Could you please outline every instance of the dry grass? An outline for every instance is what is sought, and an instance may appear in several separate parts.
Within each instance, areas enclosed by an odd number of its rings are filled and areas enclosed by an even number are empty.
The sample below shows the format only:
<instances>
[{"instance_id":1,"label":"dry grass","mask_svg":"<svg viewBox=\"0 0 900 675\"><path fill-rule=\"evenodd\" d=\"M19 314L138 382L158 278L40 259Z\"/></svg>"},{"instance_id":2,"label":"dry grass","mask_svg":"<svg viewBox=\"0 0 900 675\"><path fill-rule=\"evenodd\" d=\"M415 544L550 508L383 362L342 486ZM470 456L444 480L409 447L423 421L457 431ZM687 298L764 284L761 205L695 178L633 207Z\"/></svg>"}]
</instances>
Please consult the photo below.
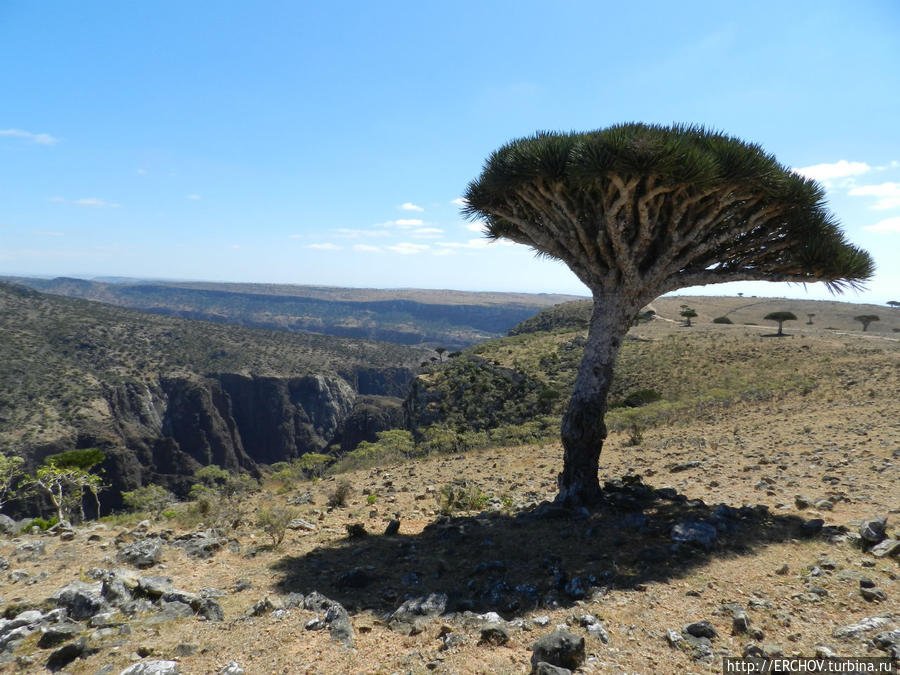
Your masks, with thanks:
<instances>
[{"instance_id":1,"label":"dry grass","mask_svg":"<svg viewBox=\"0 0 900 675\"><path fill-rule=\"evenodd\" d=\"M900 568L897 560L877 560L847 544L799 536L800 519L822 517L828 525L846 525L876 514L889 515L889 531L900 525L900 399L900 344L885 333L844 334L806 326L793 337L770 341L746 326L712 326L704 323L723 308L690 300L702 318L694 329L659 320L635 330L640 345L673 344L664 378L648 365L650 385L668 388L685 407L668 416L651 414L656 403L646 406L642 443L632 447L629 427L611 433L601 458L602 480L638 474L652 487L670 486L689 499L702 499L708 506L658 502L645 509L649 528L634 533L622 528L620 511L604 505L582 520L532 520L508 513L511 500L517 509L553 496L562 453L558 444L485 450L458 456L439 456L300 485L297 492L309 491L314 503L297 506L299 516L318 525L317 532L290 531L279 550L264 548L253 558L244 553L267 542L264 533L247 528L236 533L242 552L225 551L199 563L168 546L158 573L173 577L177 586L192 592L209 585L230 591L241 578L253 587L221 598L227 621L215 624L187 619L151 627L134 622L132 635L97 644L100 652L67 668L72 675L93 675L105 663L122 670L141 646L160 658L174 658L178 644L196 644L197 653L179 658L185 674L214 673L233 658L249 673L528 673L532 642L576 614L594 613L610 631L609 645L587 636L588 673L719 673L721 663L701 664L665 644L665 629L708 618L720 634L713 647L736 656L749 638L731 635L729 618L717 611L722 603L767 599L772 609L749 609L752 622L787 653L811 654L823 643L841 655L865 655L864 645L833 639L832 630L865 616L900 614ZM3 602L39 601L92 567L112 567L118 528L83 529L72 543L46 537L47 555L37 562L15 562L11 551L29 537L0 542L0 554L35 577L42 569L49 575L32 585L4 583ZM453 602L468 602L473 611L550 617L548 628L511 629L511 642L501 647L478 645L478 631L444 617L432 623L422 634L406 637L390 631L381 620L409 594L420 595L431 591L447 592ZM634 556L639 550L665 543L668 523L706 513L718 504L767 506L772 516L733 536L723 536L713 549L650 564ZM284 617L241 618L259 600L293 591L320 591L348 607L357 634L353 650L331 643L327 632L303 629L314 613L294 608ZM557 605L507 611L478 592L487 580L477 563L503 560L509 586L533 583L543 596L554 595ZM439 490L461 477L493 498L494 515L455 514L447 526L436 525ZM763 390L766 395L734 397L725 406L691 393L687 376L678 381L678 368L709 368L713 382L730 373L742 386L726 387L729 392ZM569 574L594 574L609 589L593 598L576 601L553 591L544 561L554 555ZM820 603L796 599L806 588L805 572L827 559L836 567L813 580L829 593ZM854 575L869 575L889 596L886 602L876 606L861 599ZM439 632L444 623L468 638L466 644L441 652ZM282 506L293 494L263 493L250 497L252 508ZM831 499L834 509L797 511L794 496ZM345 506L328 510L327 501L341 478L351 485ZM342 586L338 579L349 569L362 569L371 580L361 588ZM348 540L345 525L360 522L372 536ZM397 516L402 522L399 537L381 537L388 522ZM690 460L701 464L680 472L671 469ZM668 311L665 299L654 304L664 317ZM775 572L787 563L786 576Z\"/></svg>"}]
</instances>

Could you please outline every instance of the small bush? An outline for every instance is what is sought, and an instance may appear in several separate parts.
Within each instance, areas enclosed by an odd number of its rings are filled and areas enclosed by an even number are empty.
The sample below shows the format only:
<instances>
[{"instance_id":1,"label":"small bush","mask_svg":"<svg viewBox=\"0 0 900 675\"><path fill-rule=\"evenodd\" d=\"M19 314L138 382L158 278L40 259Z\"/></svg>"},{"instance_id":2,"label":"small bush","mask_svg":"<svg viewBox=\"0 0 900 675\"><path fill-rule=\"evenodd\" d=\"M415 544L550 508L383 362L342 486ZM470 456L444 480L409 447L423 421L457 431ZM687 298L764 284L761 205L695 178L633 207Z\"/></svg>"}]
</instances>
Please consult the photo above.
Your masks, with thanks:
<instances>
[{"instance_id":1,"label":"small bush","mask_svg":"<svg viewBox=\"0 0 900 675\"><path fill-rule=\"evenodd\" d=\"M175 496L163 487L158 485L146 485L131 491L122 492L123 501L126 506L133 511L144 511L150 513L154 519L158 520L163 512L167 509L170 504L176 500Z\"/></svg>"},{"instance_id":2,"label":"small bush","mask_svg":"<svg viewBox=\"0 0 900 675\"><path fill-rule=\"evenodd\" d=\"M286 533L288 524L296 517L296 513L290 509L277 507L263 509L257 513L256 525L267 535L272 539L273 547L278 548L284 540Z\"/></svg>"},{"instance_id":3,"label":"small bush","mask_svg":"<svg viewBox=\"0 0 900 675\"><path fill-rule=\"evenodd\" d=\"M733 324L732 320L726 316L722 316L713 318L712 323L717 324Z\"/></svg>"},{"instance_id":4,"label":"small bush","mask_svg":"<svg viewBox=\"0 0 900 675\"><path fill-rule=\"evenodd\" d=\"M373 505L377 502L378 498L378 494L369 494L366 499L366 503L369 505Z\"/></svg>"},{"instance_id":5,"label":"small bush","mask_svg":"<svg viewBox=\"0 0 900 675\"><path fill-rule=\"evenodd\" d=\"M662 399L662 395L657 391L649 389L643 389L637 391L631 392L622 399L614 402L610 404L609 408L636 408Z\"/></svg>"},{"instance_id":6,"label":"small bush","mask_svg":"<svg viewBox=\"0 0 900 675\"><path fill-rule=\"evenodd\" d=\"M346 506L347 500L350 496L351 488L349 481L341 480L336 485L334 489L327 499L327 506L333 508L338 508Z\"/></svg>"},{"instance_id":7,"label":"small bush","mask_svg":"<svg viewBox=\"0 0 900 675\"><path fill-rule=\"evenodd\" d=\"M26 533L30 532L32 527L39 527L41 531L45 531L59 522L58 518L55 515L46 520L41 517L34 518L31 522L25 525L21 528L21 532Z\"/></svg>"},{"instance_id":8,"label":"small bush","mask_svg":"<svg viewBox=\"0 0 900 675\"><path fill-rule=\"evenodd\" d=\"M447 515L457 511L474 511L481 510L486 504L489 498L477 485L464 481L455 481L443 486L438 493L437 500L440 513Z\"/></svg>"},{"instance_id":9,"label":"small bush","mask_svg":"<svg viewBox=\"0 0 900 675\"><path fill-rule=\"evenodd\" d=\"M628 446L638 446L642 444L644 439L643 436L643 430L637 423L633 423L630 430L629 437L626 444Z\"/></svg>"}]
</instances>

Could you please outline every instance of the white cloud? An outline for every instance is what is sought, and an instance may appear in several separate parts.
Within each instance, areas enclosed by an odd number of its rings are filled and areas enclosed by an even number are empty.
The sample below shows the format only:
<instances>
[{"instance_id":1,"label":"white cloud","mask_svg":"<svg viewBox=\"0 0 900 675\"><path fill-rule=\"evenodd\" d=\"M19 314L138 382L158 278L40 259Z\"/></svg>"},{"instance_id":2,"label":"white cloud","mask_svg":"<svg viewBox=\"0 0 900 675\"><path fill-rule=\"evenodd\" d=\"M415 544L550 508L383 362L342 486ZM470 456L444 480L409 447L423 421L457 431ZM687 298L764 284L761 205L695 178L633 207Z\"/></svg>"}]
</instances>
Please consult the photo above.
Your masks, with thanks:
<instances>
[{"instance_id":1,"label":"white cloud","mask_svg":"<svg viewBox=\"0 0 900 675\"><path fill-rule=\"evenodd\" d=\"M190 194L186 196L187 199L192 200L199 200L201 199L200 195L194 194Z\"/></svg>"},{"instance_id":2,"label":"white cloud","mask_svg":"<svg viewBox=\"0 0 900 675\"><path fill-rule=\"evenodd\" d=\"M424 208L410 202L406 202L401 205L398 208L405 211L424 212Z\"/></svg>"},{"instance_id":3,"label":"white cloud","mask_svg":"<svg viewBox=\"0 0 900 675\"><path fill-rule=\"evenodd\" d=\"M874 232L885 233L896 232L900 233L900 217L893 217L881 221L873 225L865 227L863 229Z\"/></svg>"},{"instance_id":4,"label":"white cloud","mask_svg":"<svg viewBox=\"0 0 900 675\"><path fill-rule=\"evenodd\" d=\"M0 136L4 136L25 139L37 144L46 145L53 145L57 143L58 139L46 133L34 133L19 129L6 129L4 130L0 130Z\"/></svg>"},{"instance_id":5,"label":"white cloud","mask_svg":"<svg viewBox=\"0 0 900 675\"><path fill-rule=\"evenodd\" d=\"M864 162L860 162L843 160L833 163L825 163L794 169L794 171L806 177L821 181L827 185L831 181L838 179L847 178L860 175L868 172L872 170L871 166Z\"/></svg>"},{"instance_id":6,"label":"white cloud","mask_svg":"<svg viewBox=\"0 0 900 675\"><path fill-rule=\"evenodd\" d=\"M876 202L871 208L877 210L883 210L895 208L900 208L900 183L890 182L880 184L856 187L850 190L849 194L853 196L866 196L878 198Z\"/></svg>"},{"instance_id":7,"label":"white cloud","mask_svg":"<svg viewBox=\"0 0 900 675\"><path fill-rule=\"evenodd\" d=\"M462 207L467 205L466 199L462 198L458 198L451 200L451 204Z\"/></svg>"},{"instance_id":8,"label":"white cloud","mask_svg":"<svg viewBox=\"0 0 900 675\"><path fill-rule=\"evenodd\" d=\"M406 242L402 242L395 245L387 246L385 248L390 251L404 255L415 255L429 250L430 246L426 244L418 244Z\"/></svg>"},{"instance_id":9,"label":"white cloud","mask_svg":"<svg viewBox=\"0 0 900 675\"><path fill-rule=\"evenodd\" d=\"M354 251L365 252L381 253L382 249L377 246L368 245L364 244L355 244L353 247Z\"/></svg>"},{"instance_id":10,"label":"white cloud","mask_svg":"<svg viewBox=\"0 0 900 675\"><path fill-rule=\"evenodd\" d=\"M479 222L475 222L473 223L469 223L464 225L465 228L471 231L480 233L483 232L485 227L486 227L485 223Z\"/></svg>"},{"instance_id":11,"label":"white cloud","mask_svg":"<svg viewBox=\"0 0 900 675\"><path fill-rule=\"evenodd\" d=\"M74 204L81 206L97 208L119 208L121 204L107 202L103 200L95 198L84 198L75 200Z\"/></svg>"},{"instance_id":12,"label":"white cloud","mask_svg":"<svg viewBox=\"0 0 900 675\"><path fill-rule=\"evenodd\" d=\"M460 249L478 249L486 247L491 243L488 239L482 238L471 239L466 242L440 242L436 245L442 247Z\"/></svg>"},{"instance_id":13,"label":"white cloud","mask_svg":"<svg viewBox=\"0 0 900 675\"><path fill-rule=\"evenodd\" d=\"M438 237L442 235L444 231L439 228L428 227L426 228L421 228L417 229L412 232L412 236L420 238L427 238Z\"/></svg>"},{"instance_id":14,"label":"white cloud","mask_svg":"<svg viewBox=\"0 0 900 675\"><path fill-rule=\"evenodd\" d=\"M304 246L307 248L317 250L330 251L334 251L341 250L343 247L330 243L315 243Z\"/></svg>"},{"instance_id":15,"label":"white cloud","mask_svg":"<svg viewBox=\"0 0 900 675\"><path fill-rule=\"evenodd\" d=\"M398 227L404 228L407 227L417 227L423 225L424 221L420 219L399 219L393 222Z\"/></svg>"}]
</instances>

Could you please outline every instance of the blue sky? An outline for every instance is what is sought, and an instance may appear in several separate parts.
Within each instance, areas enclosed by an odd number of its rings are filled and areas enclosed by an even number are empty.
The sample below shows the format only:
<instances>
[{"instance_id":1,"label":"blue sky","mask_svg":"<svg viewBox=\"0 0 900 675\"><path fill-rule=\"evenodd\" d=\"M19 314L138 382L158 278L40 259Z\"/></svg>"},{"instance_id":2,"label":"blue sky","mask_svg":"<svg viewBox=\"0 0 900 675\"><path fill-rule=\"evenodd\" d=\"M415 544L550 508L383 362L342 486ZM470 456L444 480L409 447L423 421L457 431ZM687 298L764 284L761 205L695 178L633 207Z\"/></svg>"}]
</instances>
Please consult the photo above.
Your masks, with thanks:
<instances>
[{"instance_id":1,"label":"blue sky","mask_svg":"<svg viewBox=\"0 0 900 675\"><path fill-rule=\"evenodd\" d=\"M788 2L446 2L83 2L4 0L0 13L0 274L143 277L360 286L587 293L564 265L537 259L525 248L485 242L459 214L457 200L493 148L539 129L588 130L624 121L701 123L761 144L783 162L827 183L831 205L852 241L872 251L880 268L868 291L846 299L879 303L900 298L900 8L896 0ZM699 292L828 298L821 284L803 287L756 283L707 287Z\"/></svg>"}]
</instances>

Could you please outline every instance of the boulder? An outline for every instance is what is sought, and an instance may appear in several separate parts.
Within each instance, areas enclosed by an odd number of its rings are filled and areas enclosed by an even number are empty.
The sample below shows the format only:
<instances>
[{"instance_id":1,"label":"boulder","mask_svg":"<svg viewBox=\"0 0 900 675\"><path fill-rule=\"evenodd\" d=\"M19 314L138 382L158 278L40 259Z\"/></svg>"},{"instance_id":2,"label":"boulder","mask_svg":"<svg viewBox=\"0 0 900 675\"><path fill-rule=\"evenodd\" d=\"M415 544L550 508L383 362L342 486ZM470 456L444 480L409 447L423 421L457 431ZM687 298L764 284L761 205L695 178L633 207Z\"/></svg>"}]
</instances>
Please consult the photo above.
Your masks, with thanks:
<instances>
[{"instance_id":1,"label":"boulder","mask_svg":"<svg viewBox=\"0 0 900 675\"><path fill-rule=\"evenodd\" d=\"M67 608L69 616L75 619L86 619L108 608L101 594L102 588L102 581L89 584L81 581L74 581L56 592L51 598L60 607Z\"/></svg>"},{"instance_id":2,"label":"boulder","mask_svg":"<svg viewBox=\"0 0 900 675\"><path fill-rule=\"evenodd\" d=\"M709 550L716 540L718 535L716 528L708 523L693 521L686 521L673 525L670 536L674 542L698 545Z\"/></svg>"},{"instance_id":3,"label":"boulder","mask_svg":"<svg viewBox=\"0 0 900 675\"><path fill-rule=\"evenodd\" d=\"M877 544L885 539L887 518L883 515L875 518L865 520L860 524L859 533L862 539L869 544Z\"/></svg>"},{"instance_id":4,"label":"boulder","mask_svg":"<svg viewBox=\"0 0 900 675\"><path fill-rule=\"evenodd\" d=\"M445 611L448 598L445 594L431 594L426 597L419 597L408 600L392 613L388 619L388 626L393 630L408 635L414 635L422 632L426 624Z\"/></svg>"},{"instance_id":5,"label":"boulder","mask_svg":"<svg viewBox=\"0 0 900 675\"><path fill-rule=\"evenodd\" d=\"M156 564L160 560L162 549L162 540L155 537L147 537L149 538L137 541L120 549L116 556L118 561L142 569L150 567Z\"/></svg>"},{"instance_id":6,"label":"boulder","mask_svg":"<svg viewBox=\"0 0 900 675\"><path fill-rule=\"evenodd\" d=\"M538 664L543 662L554 666L558 666L572 670L576 669L584 663L585 657L585 642L584 638L576 636L565 630L557 630L538 639L532 647L533 654L531 660L533 673L537 672Z\"/></svg>"},{"instance_id":7,"label":"boulder","mask_svg":"<svg viewBox=\"0 0 900 675\"><path fill-rule=\"evenodd\" d=\"M4 514L0 514L0 534L8 536L15 536L19 531L16 521Z\"/></svg>"},{"instance_id":8,"label":"boulder","mask_svg":"<svg viewBox=\"0 0 900 675\"><path fill-rule=\"evenodd\" d=\"M177 662L173 661L156 660L137 663L121 671L120 675L179 675L180 671Z\"/></svg>"}]
</instances>

